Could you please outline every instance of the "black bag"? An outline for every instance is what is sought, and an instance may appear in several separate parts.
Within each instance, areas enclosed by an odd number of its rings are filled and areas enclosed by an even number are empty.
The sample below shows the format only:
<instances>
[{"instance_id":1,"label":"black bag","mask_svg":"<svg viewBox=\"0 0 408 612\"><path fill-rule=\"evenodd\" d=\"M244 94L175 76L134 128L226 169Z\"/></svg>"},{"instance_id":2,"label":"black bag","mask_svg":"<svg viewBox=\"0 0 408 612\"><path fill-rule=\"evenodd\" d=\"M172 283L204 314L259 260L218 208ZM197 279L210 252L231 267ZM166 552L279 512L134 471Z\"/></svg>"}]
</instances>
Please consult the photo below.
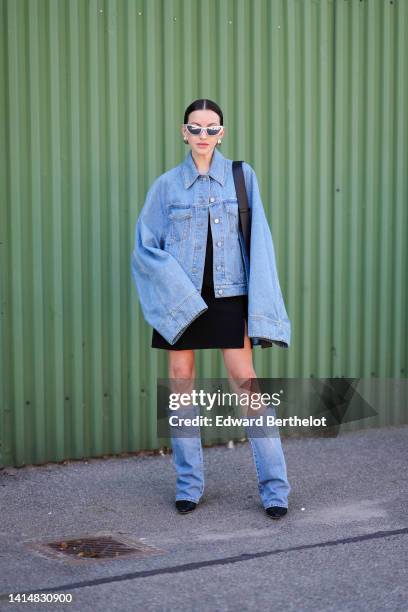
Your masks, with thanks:
<instances>
[{"instance_id":1,"label":"black bag","mask_svg":"<svg viewBox=\"0 0 408 612\"><path fill-rule=\"evenodd\" d=\"M242 165L242 161L233 161L232 166L234 181L239 207L240 226L243 234L248 260L250 260L250 245L251 223L251 217L245 185L244 175Z\"/></svg>"}]
</instances>

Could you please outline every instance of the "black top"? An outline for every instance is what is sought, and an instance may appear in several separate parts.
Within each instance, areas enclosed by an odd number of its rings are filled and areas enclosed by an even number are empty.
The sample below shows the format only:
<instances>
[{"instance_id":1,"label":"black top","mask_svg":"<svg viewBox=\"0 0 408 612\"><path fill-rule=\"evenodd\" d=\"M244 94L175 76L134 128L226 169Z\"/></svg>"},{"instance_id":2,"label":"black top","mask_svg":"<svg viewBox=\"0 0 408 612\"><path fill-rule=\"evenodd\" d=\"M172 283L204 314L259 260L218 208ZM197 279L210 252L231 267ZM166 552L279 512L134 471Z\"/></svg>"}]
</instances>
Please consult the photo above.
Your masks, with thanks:
<instances>
[{"instance_id":1,"label":"black top","mask_svg":"<svg viewBox=\"0 0 408 612\"><path fill-rule=\"evenodd\" d=\"M213 288L213 253L212 236L210 220L210 214L208 210L208 228L206 250L206 254L204 271L203 278L203 287L209 288Z\"/></svg>"}]
</instances>

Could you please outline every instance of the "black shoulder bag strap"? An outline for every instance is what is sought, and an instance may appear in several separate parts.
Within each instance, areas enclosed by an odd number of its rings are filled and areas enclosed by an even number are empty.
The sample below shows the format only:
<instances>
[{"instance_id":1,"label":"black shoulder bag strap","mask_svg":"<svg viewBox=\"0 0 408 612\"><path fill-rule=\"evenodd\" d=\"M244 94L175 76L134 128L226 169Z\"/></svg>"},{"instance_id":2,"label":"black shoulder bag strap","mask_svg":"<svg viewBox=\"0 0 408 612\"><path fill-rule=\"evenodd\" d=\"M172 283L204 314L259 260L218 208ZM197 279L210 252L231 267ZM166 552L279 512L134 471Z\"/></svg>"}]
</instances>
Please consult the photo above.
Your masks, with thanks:
<instances>
[{"instance_id":1,"label":"black shoulder bag strap","mask_svg":"<svg viewBox=\"0 0 408 612\"><path fill-rule=\"evenodd\" d=\"M232 166L234 181L239 207L240 226L243 234L248 260L250 260L250 242L251 222L250 211L245 184L244 175L242 165L242 161L233 161Z\"/></svg>"},{"instance_id":2,"label":"black shoulder bag strap","mask_svg":"<svg viewBox=\"0 0 408 612\"><path fill-rule=\"evenodd\" d=\"M249 207L242 165L242 161L233 161L232 166L234 181L239 206L240 218L240 223L245 243L248 256L250 260L250 245L251 223L251 211ZM260 344L262 348L272 347L272 342L265 339L260 339Z\"/></svg>"}]
</instances>

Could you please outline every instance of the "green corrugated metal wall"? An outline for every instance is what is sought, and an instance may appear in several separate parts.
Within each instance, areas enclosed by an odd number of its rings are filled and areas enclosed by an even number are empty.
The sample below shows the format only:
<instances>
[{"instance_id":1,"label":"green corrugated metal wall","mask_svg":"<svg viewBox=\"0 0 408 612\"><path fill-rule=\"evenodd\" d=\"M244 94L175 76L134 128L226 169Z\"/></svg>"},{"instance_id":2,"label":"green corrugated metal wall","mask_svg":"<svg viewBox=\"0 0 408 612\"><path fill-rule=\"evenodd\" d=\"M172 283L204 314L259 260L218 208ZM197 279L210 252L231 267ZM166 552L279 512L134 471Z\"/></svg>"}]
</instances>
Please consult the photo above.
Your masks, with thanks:
<instances>
[{"instance_id":1,"label":"green corrugated metal wall","mask_svg":"<svg viewBox=\"0 0 408 612\"><path fill-rule=\"evenodd\" d=\"M257 376L292 376L407 377L407 215L408 1L395 0L0 0L0 135L1 256L0 395L0 465L33 463L157 447L155 412L156 376L167 376L166 354L150 349L151 328L144 323L130 273L134 225L149 185L159 174L179 163L187 152L179 131L185 107L196 97L214 98L224 110L226 133L221 150L228 158L245 159L255 168L274 238L282 287L292 326L291 350L254 350ZM196 352L198 375L205 377L226 376L220 351Z\"/></svg>"}]
</instances>

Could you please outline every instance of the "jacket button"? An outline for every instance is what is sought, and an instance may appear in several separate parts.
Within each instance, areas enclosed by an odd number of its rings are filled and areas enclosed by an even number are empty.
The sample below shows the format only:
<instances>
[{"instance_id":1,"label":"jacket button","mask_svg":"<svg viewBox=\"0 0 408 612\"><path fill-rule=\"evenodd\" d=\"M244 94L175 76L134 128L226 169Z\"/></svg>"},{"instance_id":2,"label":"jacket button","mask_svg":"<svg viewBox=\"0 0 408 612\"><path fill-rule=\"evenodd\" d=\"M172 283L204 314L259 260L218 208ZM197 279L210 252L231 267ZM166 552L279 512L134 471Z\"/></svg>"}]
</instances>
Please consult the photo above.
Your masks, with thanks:
<instances>
[{"instance_id":1,"label":"jacket button","mask_svg":"<svg viewBox=\"0 0 408 612\"><path fill-rule=\"evenodd\" d=\"M217 246L221 247L222 243L223 242L219 241L217 242Z\"/></svg>"},{"instance_id":2,"label":"jacket button","mask_svg":"<svg viewBox=\"0 0 408 612\"><path fill-rule=\"evenodd\" d=\"M210 197L210 202L214 202L215 200L215 198L214 197Z\"/></svg>"},{"instance_id":3,"label":"jacket button","mask_svg":"<svg viewBox=\"0 0 408 612\"><path fill-rule=\"evenodd\" d=\"M215 223L219 223L219 218L215 218L214 221Z\"/></svg>"},{"instance_id":4,"label":"jacket button","mask_svg":"<svg viewBox=\"0 0 408 612\"><path fill-rule=\"evenodd\" d=\"M218 291L218 295L219 293L221 295L223 292L222 288L221 290L220 288Z\"/></svg>"},{"instance_id":5,"label":"jacket button","mask_svg":"<svg viewBox=\"0 0 408 612\"><path fill-rule=\"evenodd\" d=\"M221 268L221 265L217 265L216 268L218 270L222 269Z\"/></svg>"}]
</instances>

